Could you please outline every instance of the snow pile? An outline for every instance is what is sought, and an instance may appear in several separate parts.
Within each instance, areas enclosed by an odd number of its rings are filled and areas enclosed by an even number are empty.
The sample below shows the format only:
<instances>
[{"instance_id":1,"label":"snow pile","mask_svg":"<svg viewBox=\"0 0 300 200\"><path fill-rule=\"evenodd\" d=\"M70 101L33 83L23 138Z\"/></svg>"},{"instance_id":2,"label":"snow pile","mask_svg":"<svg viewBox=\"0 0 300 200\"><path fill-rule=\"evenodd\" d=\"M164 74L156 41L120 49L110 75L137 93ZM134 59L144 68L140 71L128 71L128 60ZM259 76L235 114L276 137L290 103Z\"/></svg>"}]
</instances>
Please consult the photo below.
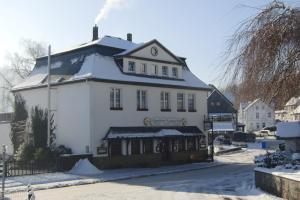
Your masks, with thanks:
<instances>
[{"instance_id":1,"label":"snow pile","mask_svg":"<svg viewBox=\"0 0 300 200\"><path fill-rule=\"evenodd\" d=\"M90 162L87 158L85 159L80 159L69 172L69 173L77 175L98 175L102 173L102 171L98 169L93 165Z\"/></svg>"},{"instance_id":2,"label":"snow pile","mask_svg":"<svg viewBox=\"0 0 300 200\"><path fill-rule=\"evenodd\" d=\"M277 129L277 133L276 133L278 137L286 138L293 137L299 137L300 139L300 121L297 121L293 122L281 122L276 125Z\"/></svg>"}]
</instances>

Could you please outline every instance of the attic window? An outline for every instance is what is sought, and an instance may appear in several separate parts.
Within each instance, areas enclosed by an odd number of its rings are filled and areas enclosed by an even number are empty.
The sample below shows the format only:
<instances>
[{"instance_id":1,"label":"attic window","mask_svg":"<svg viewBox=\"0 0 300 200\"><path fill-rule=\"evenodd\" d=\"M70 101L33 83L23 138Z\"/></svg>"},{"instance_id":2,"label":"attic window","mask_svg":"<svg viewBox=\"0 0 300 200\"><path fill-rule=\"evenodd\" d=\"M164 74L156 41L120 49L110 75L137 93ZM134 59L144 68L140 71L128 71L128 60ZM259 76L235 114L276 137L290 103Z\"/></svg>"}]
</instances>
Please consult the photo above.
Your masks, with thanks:
<instances>
[{"instance_id":1,"label":"attic window","mask_svg":"<svg viewBox=\"0 0 300 200\"><path fill-rule=\"evenodd\" d=\"M168 66L162 66L162 75L164 76L168 76Z\"/></svg>"},{"instance_id":2,"label":"attic window","mask_svg":"<svg viewBox=\"0 0 300 200\"><path fill-rule=\"evenodd\" d=\"M131 72L135 72L135 62L129 61L128 64L128 71Z\"/></svg>"}]
</instances>

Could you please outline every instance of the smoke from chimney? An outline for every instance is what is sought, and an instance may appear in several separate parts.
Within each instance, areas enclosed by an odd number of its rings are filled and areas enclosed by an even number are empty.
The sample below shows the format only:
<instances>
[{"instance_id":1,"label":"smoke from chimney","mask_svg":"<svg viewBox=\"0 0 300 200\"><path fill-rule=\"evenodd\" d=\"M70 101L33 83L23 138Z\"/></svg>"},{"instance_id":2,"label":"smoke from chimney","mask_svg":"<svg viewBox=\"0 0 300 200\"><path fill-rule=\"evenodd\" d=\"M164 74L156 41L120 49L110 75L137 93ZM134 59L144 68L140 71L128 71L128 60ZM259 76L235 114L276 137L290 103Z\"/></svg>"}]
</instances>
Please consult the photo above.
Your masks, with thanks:
<instances>
[{"instance_id":1,"label":"smoke from chimney","mask_svg":"<svg viewBox=\"0 0 300 200\"><path fill-rule=\"evenodd\" d=\"M111 11L115 9L121 9L125 4L126 0L106 0L104 4L99 13L95 19L95 24L97 24L101 21L106 18Z\"/></svg>"}]
</instances>

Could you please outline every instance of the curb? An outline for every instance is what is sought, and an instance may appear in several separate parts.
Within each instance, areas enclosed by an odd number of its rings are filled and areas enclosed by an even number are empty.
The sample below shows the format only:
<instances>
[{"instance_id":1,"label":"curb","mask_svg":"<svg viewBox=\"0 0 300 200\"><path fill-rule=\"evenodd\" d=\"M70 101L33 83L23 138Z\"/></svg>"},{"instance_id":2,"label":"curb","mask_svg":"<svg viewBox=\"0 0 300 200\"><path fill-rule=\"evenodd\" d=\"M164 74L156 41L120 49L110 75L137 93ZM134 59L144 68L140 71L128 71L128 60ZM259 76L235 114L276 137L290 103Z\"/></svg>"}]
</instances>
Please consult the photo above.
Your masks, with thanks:
<instances>
[{"instance_id":1,"label":"curb","mask_svg":"<svg viewBox=\"0 0 300 200\"><path fill-rule=\"evenodd\" d=\"M147 174L143 174L113 178L108 179L94 178L83 180L78 180L78 182L72 183L68 183L71 181L65 181L51 186L51 183L47 185L45 184L36 185L32 185L35 191L51 189L54 189L66 187L84 185L93 184L107 182L119 181L124 180L128 180L136 178L140 178L154 176L169 174L180 173L191 171L193 171L210 168L228 165L228 163L216 163L213 165L205 166L201 166L188 169L180 169L168 171L159 172L155 172ZM27 186L20 186L20 188L11 190L11 192L8 188L6 194L10 194L19 192L23 192L27 191Z\"/></svg>"}]
</instances>

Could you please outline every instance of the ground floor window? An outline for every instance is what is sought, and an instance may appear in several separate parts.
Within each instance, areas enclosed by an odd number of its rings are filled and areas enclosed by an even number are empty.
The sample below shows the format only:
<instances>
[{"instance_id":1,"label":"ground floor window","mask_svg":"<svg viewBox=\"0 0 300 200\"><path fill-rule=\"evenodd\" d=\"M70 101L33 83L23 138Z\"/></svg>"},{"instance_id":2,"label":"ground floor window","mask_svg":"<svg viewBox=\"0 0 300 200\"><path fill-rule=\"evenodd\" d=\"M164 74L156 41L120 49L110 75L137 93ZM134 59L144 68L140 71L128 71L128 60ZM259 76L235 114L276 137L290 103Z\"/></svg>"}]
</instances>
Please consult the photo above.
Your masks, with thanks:
<instances>
[{"instance_id":1,"label":"ground floor window","mask_svg":"<svg viewBox=\"0 0 300 200\"><path fill-rule=\"evenodd\" d=\"M131 154L133 155L140 154L140 140L132 140L131 143Z\"/></svg>"},{"instance_id":2,"label":"ground floor window","mask_svg":"<svg viewBox=\"0 0 300 200\"><path fill-rule=\"evenodd\" d=\"M121 155L122 153L122 147L121 140L112 140L114 141L110 141L110 145L111 153L112 156Z\"/></svg>"},{"instance_id":3,"label":"ground floor window","mask_svg":"<svg viewBox=\"0 0 300 200\"><path fill-rule=\"evenodd\" d=\"M151 139L147 140L143 140L144 149L144 153L147 154L153 153L153 140Z\"/></svg>"},{"instance_id":4,"label":"ground floor window","mask_svg":"<svg viewBox=\"0 0 300 200\"><path fill-rule=\"evenodd\" d=\"M195 151L196 149L196 141L194 137L189 137L187 140L187 147L188 151Z\"/></svg>"},{"instance_id":5,"label":"ground floor window","mask_svg":"<svg viewBox=\"0 0 300 200\"><path fill-rule=\"evenodd\" d=\"M180 152L185 151L186 147L185 149L185 139L183 138L179 139L178 140L178 152Z\"/></svg>"}]
</instances>

